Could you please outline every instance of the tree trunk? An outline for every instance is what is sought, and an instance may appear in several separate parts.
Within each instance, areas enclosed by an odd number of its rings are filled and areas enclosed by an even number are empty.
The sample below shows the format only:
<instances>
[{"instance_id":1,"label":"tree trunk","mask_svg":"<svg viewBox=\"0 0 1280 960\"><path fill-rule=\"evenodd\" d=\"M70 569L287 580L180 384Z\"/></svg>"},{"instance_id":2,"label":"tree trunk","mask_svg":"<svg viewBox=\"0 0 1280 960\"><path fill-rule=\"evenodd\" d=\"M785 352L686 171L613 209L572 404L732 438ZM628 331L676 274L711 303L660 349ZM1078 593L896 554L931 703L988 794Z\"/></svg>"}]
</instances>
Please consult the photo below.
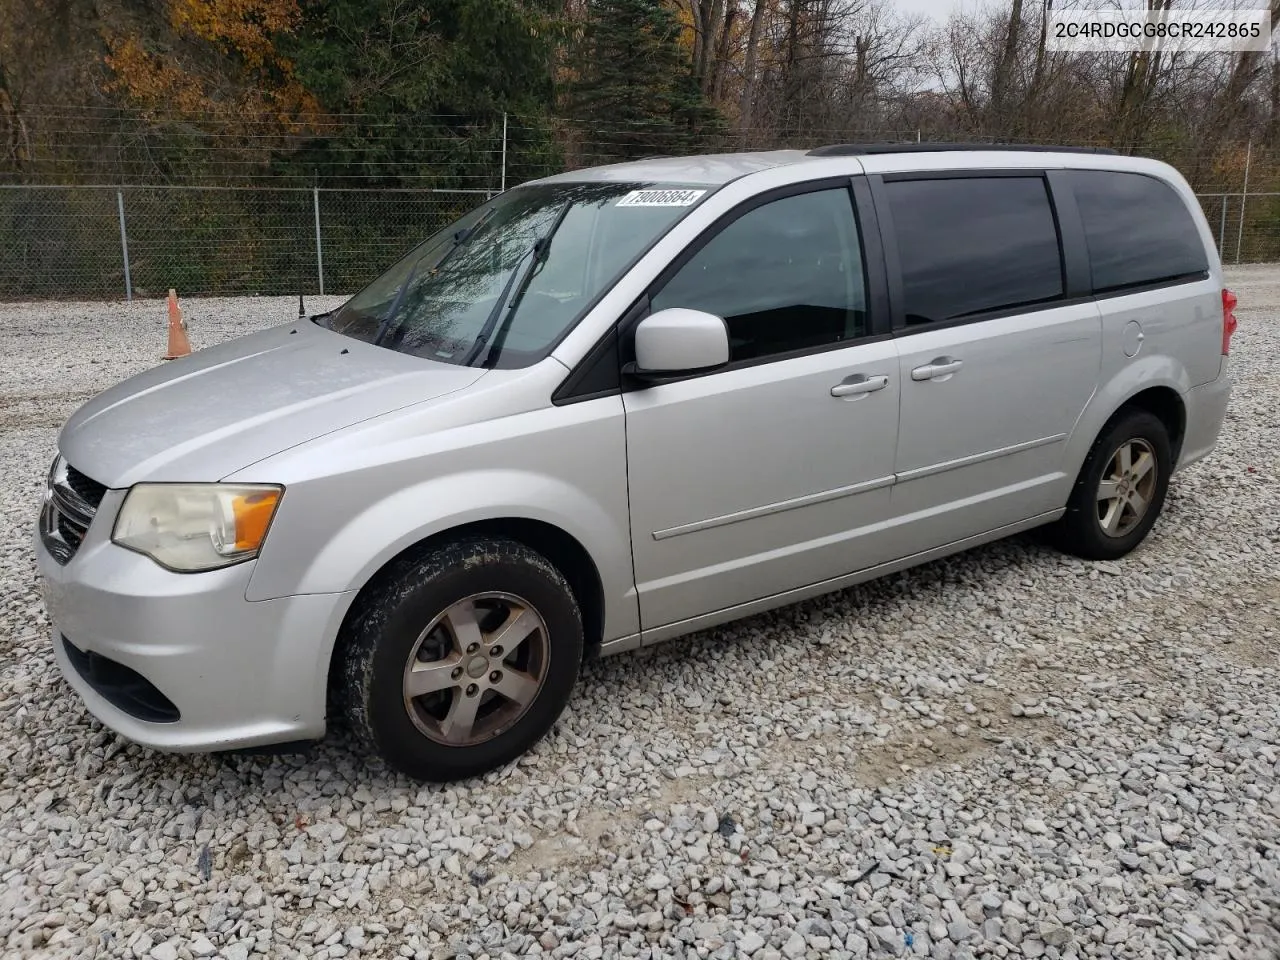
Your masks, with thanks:
<instances>
[{"instance_id":1,"label":"tree trunk","mask_svg":"<svg viewBox=\"0 0 1280 960\"><path fill-rule=\"evenodd\" d=\"M692 72L695 79L701 86L702 78L702 65L704 57L705 41L705 28L704 15L710 0L691 0L690 6L693 31Z\"/></svg>"},{"instance_id":2,"label":"tree trunk","mask_svg":"<svg viewBox=\"0 0 1280 960\"><path fill-rule=\"evenodd\" d=\"M1037 42L1034 66L1026 98L1027 106L1031 109L1023 111L1025 119L1034 121L1038 114L1037 106L1043 85L1047 54L1046 50L1049 18L1053 0L1045 0L1041 21L1041 26Z\"/></svg>"},{"instance_id":3,"label":"tree trunk","mask_svg":"<svg viewBox=\"0 0 1280 960\"><path fill-rule=\"evenodd\" d=\"M725 17L725 0L692 0L692 7L694 34L694 54L693 71L695 79L704 95L709 95L713 86L717 43L721 24Z\"/></svg>"},{"instance_id":4,"label":"tree trunk","mask_svg":"<svg viewBox=\"0 0 1280 960\"><path fill-rule=\"evenodd\" d=\"M768 0L756 0L750 23L744 61L744 74L738 122L740 132L748 134L751 127L755 93L759 40Z\"/></svg>"},{"instance_id":5,"label":"tree trunk","mask_svg":"<svg viewBox=\"0 0 1280 960\"><path fill-rule=\"evenodd\" d=\"M995 68L992 84L990 102L991 132L1000 133L1005 132L1006 105L1008 100L1010 83L1017 57L1017 50L1022 16L1023 0L1013 0L1003 47Z\"/></svg>"},{"instance_id":6,"label":"tree trunk","mask_svg":"<svg viewBox=\"0 0 1280 960\"><path fill-rule=\"evenodd\" d=\"M869 57L873 38L863 35L854 37L854 52L853 73L849 91L849 105L852 110L861 112L872 86Z\"/></svg>"},{"instance_id":7,"label":"tree trunk","mask_svg":"<svg viewBox=\"0 0 1280 960\"><path fill-rule=\"evenodd\" d=\"M725 77L729 61L729 48L732 30L739 12L735 2L727 9L720 30L715 59L712 68L712 74L710 86L710 97L717 106L722 102Z\"/></svg>"},{"instance_id":8,"label":"tree trunk","mask_svg":"<svg viewBox=\"0 0 1280 960\"><path fill-rule=\"evenodd\" d=\"M17 104L12 100L5 77L0 73L0 131L8 127L4 151L13 167L20 172L26 165L29 155L29 144L25 123Z\"/></svg>"},{"instance_id":9,"label":"tree trunk","mask_svg":"<svg viewBox=\"0 0 1280 960\"><path fill-rule=\"evenodd\" d=\"M1217 99L1218 107L1206 134L1211 142L1230 133L1235 123L1248 113L1246 94L1249 88L1263 73L1266 66L1265 59L1271 55L1260 51L1244 51L1236 55L1227 84ZM1276 25L1280 14L1280 0L1271 0L1270 9L1272 25Z\"/></svg>"},{"instance_id":10,"label":"tree trunk","mask_svg":"<svg viewBox=\"0 0 1280 960\"><path fill-rule=\"evenodd\" d=\"M1124 152L1132 152L1137 145L1146 121L1147 106L1159 80L1162 50L1131 52L1124 82L1119 100L1118 112L1113 128L1114 145Z\"/></svg>"},{"instance_id":11,"label":"tree trunk","mask_svg":"<svg viewBox=\"0 0 1280 960\"><path fill-rule=\"evenodd\" d=\"M1280 61L1272 60L1270 82L1268 93L1268 104L1269 110L1266 142L1273 148L1280 144Z\"/></svg>"}]
</instances>

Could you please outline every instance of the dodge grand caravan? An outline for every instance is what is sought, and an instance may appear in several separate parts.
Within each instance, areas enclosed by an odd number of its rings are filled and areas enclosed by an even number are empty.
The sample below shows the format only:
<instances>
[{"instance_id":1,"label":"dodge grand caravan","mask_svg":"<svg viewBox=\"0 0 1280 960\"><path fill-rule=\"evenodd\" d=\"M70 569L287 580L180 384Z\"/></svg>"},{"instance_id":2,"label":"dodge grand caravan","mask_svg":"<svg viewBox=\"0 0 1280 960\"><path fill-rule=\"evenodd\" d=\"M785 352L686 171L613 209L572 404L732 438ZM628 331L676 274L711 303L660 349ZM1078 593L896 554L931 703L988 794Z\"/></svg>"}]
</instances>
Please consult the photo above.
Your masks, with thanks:
<instances>
[{"instance_id":1,"label":"dodge grand caravan","mask_svg":"<svg viewBox=\"0 0 1280 960\"><path fill-rule=\"evenodd\" d=\"M1230 392L1227 354L1236 319L1208 227L1186 182L1166 164L1087 151L870 145L634 162L554 176L504 192L429 239L339 309L234 340L132 378L85 404L62 429L35 540L59 667L94 715L130 739L165 750L215 750L319 739L337 715L394 767L425 780L468 777L513 759L545 733L565 706L584 657L630 650L845 586L1041 525L1063 549L1085 558L1118 558L1138 546L1157 520L1172 474L1213 450Z\"/></svg>"}]
</instances>

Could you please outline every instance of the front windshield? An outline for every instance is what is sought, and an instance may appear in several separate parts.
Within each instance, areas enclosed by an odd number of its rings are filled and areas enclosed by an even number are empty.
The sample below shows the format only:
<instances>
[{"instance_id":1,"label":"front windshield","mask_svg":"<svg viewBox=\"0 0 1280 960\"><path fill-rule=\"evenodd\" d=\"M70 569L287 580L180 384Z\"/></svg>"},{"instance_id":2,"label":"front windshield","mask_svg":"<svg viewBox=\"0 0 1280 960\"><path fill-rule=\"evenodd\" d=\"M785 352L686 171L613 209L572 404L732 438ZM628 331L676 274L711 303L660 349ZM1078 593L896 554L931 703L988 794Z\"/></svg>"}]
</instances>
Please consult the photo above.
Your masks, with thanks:
<instances>
[{"instance_id":1,"label":"front windshield","mask_svg":"<svg viewBox=\"0 0 1280 960\"><path fill-rule=\"evenodd\" d=\"M513 189L488 202L420 245L326 320L335 332L398 351L449 363L495 367L520 367L540 359L596 299L658 238L710 192L708 188L687 185L589 182L535 185Z\"/></svg>"}]
</instances>

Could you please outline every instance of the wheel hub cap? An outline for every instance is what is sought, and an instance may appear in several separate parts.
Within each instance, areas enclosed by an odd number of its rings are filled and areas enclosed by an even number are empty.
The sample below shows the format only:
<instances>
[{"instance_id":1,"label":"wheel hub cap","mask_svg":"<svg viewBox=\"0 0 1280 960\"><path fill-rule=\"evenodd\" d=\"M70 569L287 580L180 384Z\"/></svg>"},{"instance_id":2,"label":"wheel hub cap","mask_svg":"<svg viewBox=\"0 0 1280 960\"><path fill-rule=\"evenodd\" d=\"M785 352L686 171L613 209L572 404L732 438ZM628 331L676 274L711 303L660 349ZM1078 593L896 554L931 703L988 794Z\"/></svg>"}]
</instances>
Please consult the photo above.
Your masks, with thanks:
<instances>
[{"instance_id":1,"label":"wheel hub cap","mask_svg":"<svg viewBox=\"0 0 1280 960\"><path fill-rule=\"evenodd\" d=\"M1111 537L1125 537L1142 522L1154 497L1158 478L1158 466L1154 449L1149 442L1141 438L1133 438L1121 444L1109 459L1100 481L1097 493L1097 517L1103 533Z\"/></svg>"},{"instance_id":2,"label":"wheel hub cap","mask_svg":"<svg viewBox=\"0 0 1280 960\"><path fill-rule=\"evenodd\" d=\"M403 701L407 714L419 732L434 741L452 746L472 746L489 740L507 730L521 718L537 696L549 671L549 634L544 620L534 606L518 596L495 591L471 595L449 606L429 623L411 647L403 673Z\"/></svg>"}]
</instances>

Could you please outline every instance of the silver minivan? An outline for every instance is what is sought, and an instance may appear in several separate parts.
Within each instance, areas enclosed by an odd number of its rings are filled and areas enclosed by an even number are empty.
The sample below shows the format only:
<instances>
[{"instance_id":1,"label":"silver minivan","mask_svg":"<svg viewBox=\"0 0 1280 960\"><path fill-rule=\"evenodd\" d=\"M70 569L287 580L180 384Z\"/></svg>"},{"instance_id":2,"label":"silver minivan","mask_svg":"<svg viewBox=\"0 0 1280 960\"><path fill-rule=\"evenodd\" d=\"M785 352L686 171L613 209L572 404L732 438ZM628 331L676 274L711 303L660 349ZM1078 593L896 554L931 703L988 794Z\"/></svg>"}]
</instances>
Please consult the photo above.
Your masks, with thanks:
<instances>
[{"instance_id":1,"label":"silver minivan","mask_svg":"<svg viewBox=\"0 0 1280 960\"><path fill-rule=\"evenodd\" d=\"M568 701L583 658L646 646L1043 525L1061 548L1086 558L1118 558L1138 546L1157 520L1172 474L1213 450L1230 393L1227 352L1236 321L1209 229L1185 180L1161 162L1069 149L947 147L923 144L654 159L556 175L504 192L426 241L338 310L245 336L132 378L87 403L62 429L35 540L59 667L96 717L131 739L163 750L223 750L320 739L331 719L345 718L359 740L409 776L440 781L482 773L523 753L549 729Z\"/></svg>"}]
</instances>

